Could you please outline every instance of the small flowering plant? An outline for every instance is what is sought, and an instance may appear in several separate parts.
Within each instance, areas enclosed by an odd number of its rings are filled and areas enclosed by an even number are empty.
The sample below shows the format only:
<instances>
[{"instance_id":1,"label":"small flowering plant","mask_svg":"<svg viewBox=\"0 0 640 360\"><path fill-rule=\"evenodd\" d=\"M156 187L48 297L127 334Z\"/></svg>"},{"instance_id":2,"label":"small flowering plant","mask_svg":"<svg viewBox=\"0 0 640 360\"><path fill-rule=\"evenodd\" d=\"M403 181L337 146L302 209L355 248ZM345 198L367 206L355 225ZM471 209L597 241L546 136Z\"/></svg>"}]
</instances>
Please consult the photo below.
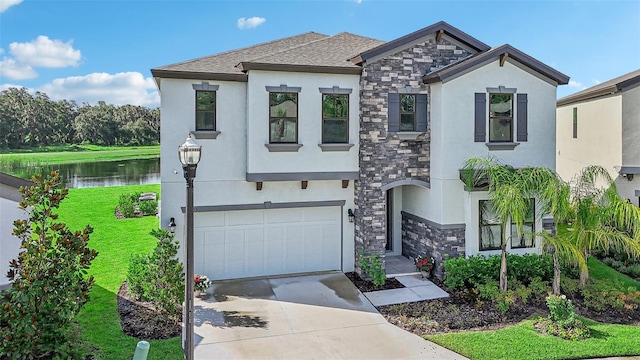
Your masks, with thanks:
<instances>
[{"instance_id":1,"label":"small flowering plant","mask_svg":"<svg viewBox=\"0 0 640 360\"><path fill-rule=\"evenodd\" d=\"M202 292L206 292L211 283L211 282L206 275L201 275L195 274L194 277L194 291Z\"/></svg>"},{"instance_id":2,"label":"small flowering plant","mask_svg":"<svg viewBox=\"0 0 640 360\"><path fill-rule=\"evenodd\" d=\"M428 272L432 270L434 266L435 262L434 258L433 257L423 256L421 255L416 258L414 262L415 266L418 271L423 271Z\"/></svg>"}]
</instances>

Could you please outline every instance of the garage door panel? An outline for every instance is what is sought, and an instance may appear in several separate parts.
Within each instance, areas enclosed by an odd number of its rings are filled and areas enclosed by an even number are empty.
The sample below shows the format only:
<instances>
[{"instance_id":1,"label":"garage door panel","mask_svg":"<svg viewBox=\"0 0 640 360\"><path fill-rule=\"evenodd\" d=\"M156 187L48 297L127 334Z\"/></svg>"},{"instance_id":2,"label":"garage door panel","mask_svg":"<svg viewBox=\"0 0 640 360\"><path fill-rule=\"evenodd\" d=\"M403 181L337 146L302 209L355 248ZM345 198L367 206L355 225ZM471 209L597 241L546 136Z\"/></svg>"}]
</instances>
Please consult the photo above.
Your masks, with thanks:
<instances>
[{"instance_id":1,"label":"garage door panel","mask_svg":"<svg viewBox=\"0 0 640 360\"><path fill-rule=\"evenodd\" d=\"M317 208L275 209L220 212L211 217L204 215L197 219L196 242L204 242L196 263L196 272L200 271L213 279L223 279L330 270L339 270L341 266L341 224L339 207L321 207ZM220 218L225 220L224 226L212 226L220 223Z\"/></svg>"},{"instance_id":2,"label":"garage door panel","mask_svg":"<svg viewBox=\"0 0 640 360\"><path fill-rule=\"evenodd\" d=\"M262 224L264 223L264 210L248 210L246 211L234 211L226 212L226 225L229 226L245 225Z\"/></svg>"}]
</instances>

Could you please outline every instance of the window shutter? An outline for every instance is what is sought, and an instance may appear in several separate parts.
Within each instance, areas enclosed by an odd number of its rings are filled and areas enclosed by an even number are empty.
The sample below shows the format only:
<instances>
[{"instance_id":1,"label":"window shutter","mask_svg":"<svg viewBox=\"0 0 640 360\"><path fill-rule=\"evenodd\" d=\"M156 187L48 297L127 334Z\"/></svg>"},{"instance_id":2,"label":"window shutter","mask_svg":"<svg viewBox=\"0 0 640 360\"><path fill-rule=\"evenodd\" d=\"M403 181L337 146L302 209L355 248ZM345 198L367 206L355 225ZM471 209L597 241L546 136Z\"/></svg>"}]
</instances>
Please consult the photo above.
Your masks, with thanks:
<instances>
[{"instance_id":1,"label":"window shutter","mask_svg":"<svg viewBox=\"0 0 640 360\"><path fill-rule=\"evenodd\" d=\"M486 93L475 93L475 121L474 142L485 142L486 140L486 102Z\"/></svg>"},{"instance_id":2,"label":"window shutter","mask_svg":"<svg viewBox=\"0 0 640 360\"><path fill-rule=\"evenodd\" d=\"M527 94L517 94L517 141L527 141L527 137L528 133L527 128L528 124L527 103Z\"/></svg>"},{"instance_id":3,"label":"window shutter","mask_svg":"<svg viewBox=\"0 0 640 360\"><path fill-rule=\"evenodd\" d=\"M399 126L400 128L399 121L400 113L399 94L395 93L388 93L388 132L399 132Z\"/></svg>"},{"instance_id":4,"label":"window shutter","mask_svg":"<svg viewBox=\"0 0 640 360\"><path fill-rule=\"evenodd\" d=\"M427 132L427 113L428 115L427 106L427 94L416 94L416 131L421 132Z\"/></svg>"}]
</instances>

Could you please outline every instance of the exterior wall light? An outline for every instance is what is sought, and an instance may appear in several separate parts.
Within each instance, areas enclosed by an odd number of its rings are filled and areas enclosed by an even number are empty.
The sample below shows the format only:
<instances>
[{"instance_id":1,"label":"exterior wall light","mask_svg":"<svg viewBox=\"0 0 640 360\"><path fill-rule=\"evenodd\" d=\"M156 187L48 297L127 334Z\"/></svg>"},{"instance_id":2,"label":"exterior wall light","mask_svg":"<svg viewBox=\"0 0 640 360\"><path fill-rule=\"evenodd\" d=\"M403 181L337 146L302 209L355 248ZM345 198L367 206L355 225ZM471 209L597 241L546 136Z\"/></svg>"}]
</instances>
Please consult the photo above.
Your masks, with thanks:
<instances>
[{"instance_id":1,"label":"exterior wall light","mask_svg":"<svg viewBox=\"0 0 640 360\"><path fill-rule=\"evenodd\" d=\"M355 214L352 209L348 209L348 220L350 223L354 223L355 219Z\"/></svg>"},{"instance_id":2,"label":"exterior wall light","mask_svg":"<svg viewBox=\"0 0 640 360\"><path fill-rule=\"evenodd\" d=\"M168 224L168 228L170 233L173 234L175 233L176 227L175 218L171 217L169 222Z\"/></svg>"}]
</instances>

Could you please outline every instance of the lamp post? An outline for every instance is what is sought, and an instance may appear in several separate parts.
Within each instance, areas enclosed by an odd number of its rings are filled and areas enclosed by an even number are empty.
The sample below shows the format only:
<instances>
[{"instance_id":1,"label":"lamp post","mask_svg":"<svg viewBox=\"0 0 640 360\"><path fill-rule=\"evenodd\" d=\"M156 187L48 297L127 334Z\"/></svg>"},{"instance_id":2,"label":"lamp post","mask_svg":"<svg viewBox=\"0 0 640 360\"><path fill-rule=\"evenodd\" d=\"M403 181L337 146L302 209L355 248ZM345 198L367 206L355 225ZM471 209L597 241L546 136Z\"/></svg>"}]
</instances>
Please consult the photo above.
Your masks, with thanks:
<instances>
[{"instance_id":1,"label":"lamp post","mask_svg":"<svg viewBox=\"0 0 640 360\"><path fill-rule=\"evenodd\" d=\"M193 140L190 133L184 143L178 147L178 155L183 168L183 172L187 188L186 211L187 218L186 221L186 268L185 305L183 311L185 314L185 342L184 347L186 360L194 360L194 288L194 243L193 198L193 181L196 176L196 170L201 154L201 146L196 144Z\"/></svg>"}]
</instances>

